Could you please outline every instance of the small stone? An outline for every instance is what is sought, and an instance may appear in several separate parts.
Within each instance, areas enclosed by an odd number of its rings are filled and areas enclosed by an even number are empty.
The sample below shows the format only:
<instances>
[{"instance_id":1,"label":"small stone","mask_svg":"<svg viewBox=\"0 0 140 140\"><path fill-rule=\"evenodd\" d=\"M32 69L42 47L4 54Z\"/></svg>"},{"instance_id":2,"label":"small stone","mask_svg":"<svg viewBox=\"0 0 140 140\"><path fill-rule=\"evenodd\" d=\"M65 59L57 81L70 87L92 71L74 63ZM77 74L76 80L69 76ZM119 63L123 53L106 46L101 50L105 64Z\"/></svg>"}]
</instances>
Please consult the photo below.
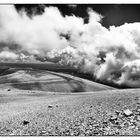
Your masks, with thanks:
<instances>
[{"instance_id":1,"label":"small stone","mask_svg":"<svg viewBox=\"0 0 140 140\"><path fill-rule=\"evenodd\" d=\"M137 120L140 121L140 116L137 116Z\"/></svg>"},{"instance_id":2,"label":"small stone","mask_svg":"<svg viewBox=\"0 0 140 140\"><path fill-rule=\"evenodd\" d=\"M30 122L25 120L24 120L23 123L23 125L26 125Z\"/></svg>"},{"instance_id":3,"label":"small stone","mask_svg":"<svg viewBox=\"0 0 140 140\"><path fill-rule=\"evenodd\" d=\"M41 135L46 134L46 131L44 130L42 130L40 134L43 134Z\"/></svg>"},{"instance_id":4,"label":"small stone","mask_svg":"<svg viewBox=\"0 0 140 140\"><path fill-rule=\"evenodd\" d=\"M134 113L128 109L127 109L123 111L125 116L130 116Z\"/></svg>"},{"instance_id":5,"label":"small stone","mask_svg":"<svg viewBox=\"0 0 140 140\"><path fill-rule=\"evenodd\" d=\"M71 132L71 136L74 136L74 132Z\"/></svg>"},{"instance_id":6,"label":"small stone","mask_svg":"<svg viewBox=\"0 0 140 140\"><path fill-rule=\"evenodd\" d=\"M127 122L126 122L121 125L121 126L125 128L128 128L129 127L129 123Z\"/></svg>"},{"instance_id":7,"label":"small stone","mask_svg":"<svg viewBox=\"0 0 140 140\"><path fill-rule=\"evenodd\" d=\"M115 121L115 125L119 125L119 121Z\"/></svg>"},{"instance_id":8,"label":"small stone","mask_svg":"<svg viewBox=\"0 0 140 140\"><path fill-rule=\"evenodd\" d=\"M109 125L108 124L108 122L104 121L103 124L105 126Z\"/></svg>"},{"instance_id":9,"label":"small stone","mask_svg":"<svg viewBox=\"0 0 140 140\"><path fill-rule=\"evenodd\" d=\"M137 103L137 106L140 107L140 103Z\"/></svg>"},{"instance_id":10,"label":"small stone","mask_svg":"<svg viewBox=\"0 0 140 140\"><path fill-rule=\"evenodd\" d=\"M115 134L119 135L117 134L119 134L119 130L117 130L119 129L115 130Z\"/></svg>"},{"instance_id":11,"label":"small stone","mask_svg":"<svg viewBox=\"0 0 140 140\"><path fill-rule=\"evenodd\" d=\"M136 111L135 114L136 115L140 115L140 112Z\"/></svg>"},{"instance_id":12,"label":"small stone","mask_svg":"<svg viewBox=\"0 0 140 140\"><path fill-rule=\"evenodd\" d=\"M48 108L52 108L54 106L49 105Z\"/></svg>"},{"instance_id":13,"label":"small stone","mask_svg":"<svg viewBox=\"0 0 140 140\"><path fill-rule=\"evenodd\" d=\"M130 127L129 125L129 129L135 129L136 126L135 125L131 125Z\"/></svg>"},{"instance_id":14,"label":"small stone","mask_svg":"<svg viewBox=\"0 0 140 140\"><path fill-rule=\"evenodd\" d=\"M140 108L137 108L137 112L139 112L140 114Z\"/></svg>"},{"instance_id":15,"label":"small stone","mask_svg":"<svg viewBox=\"0 0 140 140\"><path fill-rule=\"evenodd\" d=\"M99 130L94 130L91 132L95 135L99 134Z\"/></svg>"},{"instance_id":16,"label":"small stone","mask_svg":"<svg viewBox=\"0 0 140 140\"><path fill-rule=\"evenodd\" d=\"M121 126L119 125L116 127L119 129L121 129Z\"/></svg>"},{"instance_id":17,"label":"small stone","mask_svg":"<svg viewBox=\"0 0 140 140\"><path fill-rule=\"evenodd\" d=\"M8 129L5 131L9 132L11 130Z\"/></svg>"},{"instance_id":18,"label":"small stone","mask_svg":"<svg viewBox=\"0 0 140 140\"><path fill-rule=\"evenodd\" d=\"M115 112L118 116L120 113L120 111L115 111Z\"/></svg>"},{"instance_id":19,"label":"small stone","mask_svg":"<svg viewBox=\"0 0 140 140\"><path fill-rule=\"evenodd\" d=\"M136 122L134 119L130 119L130 121L131 123Z\"/></svg>"},{"instance_id":20,"label":"small stone","mask_svg":"<svg viewBox=\"0 0 140 140\"><path fill-rule=\"evenodd\" d=\"M42 133L46 133L46 131L44 130L41 131Z\"/></svg>"},{"instance_id":21,"label":"small stone","mask_svg":"<svg viewBox=\"0 0 140 140\"><path fill-rule=\"evenodd\" d=\"M110 122L111 121L117 120L117 116L116 115L112 115L110 118Z\"/></svg>"},{"instance_id":22,"label":"small stone","mask_svg":"<svg viewBox=\"0 0 140 140\"><path fill-rule=\"evenodd\" d=\"M11 91L11 89L8 89L8 91Z\"/></svg>"},{"instance_id":23,"label":"small stone","mask_svg":"<svg viewBox=\"0 0 140 140\"><path fill-rule=\"evenodd\" d=\"M86 133L86 135L90 135L92 132L89 130L87 130Z\"/></svg>"},{"instance_id":24,"label":"small stone","mask_svg":"<svg viewBox=\"0 0 140 140\"><path fill-rule=\"evenodd\" d=\"M140 131L140 126L139 127L138 125L137 130Z\"/></svg>"},{"instance_id":25,"label":"small stone","mask_svg":"<svg viewBox=\"0 0 140 140\"><path fill-rule=\"evenodd\" d=\"M108 131L111 129L110 126L108 126L103 130Z\"/></svg>"},{"instance_id":26,"label":"small stone","mask_svg":"<svg viewBox=\"0 0 140 140\"><path fill-rule=\"evenodd\" d=\"M14 133L12 133L8 135L12 136L16 136L15 135Z\"/></svg>"},{"instance_id":27,"label":"small stone","mask_svg":"<svg viewBox=\"0 0 140 140\"><path fill-rule=\"evenodd\" d=\"M140 97L136 97L135 100L137 103L138 104L140 104Z\"/></svg>"},{"instance_id":28,"label":"small stone","mask_svg":"<svg viewBox=\"0 0 140 140\"><path fill-rule=\"evenodd\" d=\"M121 118L125 117L124 116L123 113L119 113L118 117Z\"/></svg>"}]
</instances>

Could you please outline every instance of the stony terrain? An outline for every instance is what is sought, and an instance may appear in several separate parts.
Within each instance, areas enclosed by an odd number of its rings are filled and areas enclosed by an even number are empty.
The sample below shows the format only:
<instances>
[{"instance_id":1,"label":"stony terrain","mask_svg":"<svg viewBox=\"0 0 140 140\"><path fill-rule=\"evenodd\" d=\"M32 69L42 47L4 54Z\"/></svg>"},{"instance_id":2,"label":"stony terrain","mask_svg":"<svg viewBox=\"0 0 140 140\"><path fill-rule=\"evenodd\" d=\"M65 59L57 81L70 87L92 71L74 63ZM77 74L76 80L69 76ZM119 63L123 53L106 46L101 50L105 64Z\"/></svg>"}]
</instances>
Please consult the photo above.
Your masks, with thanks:
<instances>
[{"instance_id":1,"label":"stony terrain","mask_svg":"<svg viewBox=\"0 0 140 140\"><path fill-rule=\"evenodd\" d=\"M80 136L113 135L140 135L140 93L138 89L136 90L123 90L101 91L83 94L77 93L79 94L63 95L65 94L55 95L50 95L43 93L45 92L39 93L38 91L31 93L27 93L24 91L25 95L21 94L15 96L11 94L11 100L3 96L1 96L3 103L0 104L0 135L26 135L43 136L41 135L50 136ZM13 92L15 93L19 91Z\"/></svg>"}]
</instances>

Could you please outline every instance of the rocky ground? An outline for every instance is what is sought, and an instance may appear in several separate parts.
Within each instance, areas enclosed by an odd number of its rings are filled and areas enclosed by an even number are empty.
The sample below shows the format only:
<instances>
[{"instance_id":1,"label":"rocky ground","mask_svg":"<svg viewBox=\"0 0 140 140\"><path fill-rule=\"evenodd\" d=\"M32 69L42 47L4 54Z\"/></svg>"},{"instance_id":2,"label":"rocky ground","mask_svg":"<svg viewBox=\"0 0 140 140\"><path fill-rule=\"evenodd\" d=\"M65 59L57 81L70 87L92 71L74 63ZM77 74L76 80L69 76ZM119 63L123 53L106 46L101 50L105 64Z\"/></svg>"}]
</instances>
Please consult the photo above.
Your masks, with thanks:
<instances>
[{"instance_id":1,"label":"rocky ground","mask_svg":"<svg viewBox=\"0 0 140 140\"><path fill-rule=\"evenodd\" d=\"M11 107L15 102L10 103L6 103L9 110L12 110L14 107L13 111L19 107L19 111L22 108L27 111L22 111L19 113L13 115L9 115L9 117L4 120L0 122L0 135L21 136L19 135L25 136L23 135L36 136L107 136L114 135L119 136L119 135L123 136L132 135L140 135L140 95L139 90L115 90L109 92L105 91L93 93L89 93L84 95L61 95L58 100L54 100L59 97L53 94L52 97L46 96L33 98L34 102L29 106L28 101L31 103L31 99L24 103L20 101L18 105ZM47 100L52 101L47 103ZM30 110L26 110L27 107ZM6 104L5 107L6 110Z\"/></svg>"},{"instance_id":2,"label":"rocky ground","mask_svg":"<svg viewBox=\"0 0 140 140\"><path fill-rule=\"evenodd\" d=\"M65 128L60 128L57 126L55 126L55 128L47 126L46 127L46 128L38 130L24 131L19 129L15 130L11 133L8 134L11 135L21 135L46 136L94 136L117 135L115 136L121 135L125 136L130 135L140 135L140 106L137 106L139 107L135 110L131 111L128 109L121 112L117 111L110 115L107 120L98 121L98 120L91 116L84 119L79 119L72 121L71 121L67 118L63 118L63 122L62 120L63 126ZM28 126L30 123L30 121L25 120L20 124L24 127ZM8 133L8 128L7 131Z\"/></svg>"}]
</instances>

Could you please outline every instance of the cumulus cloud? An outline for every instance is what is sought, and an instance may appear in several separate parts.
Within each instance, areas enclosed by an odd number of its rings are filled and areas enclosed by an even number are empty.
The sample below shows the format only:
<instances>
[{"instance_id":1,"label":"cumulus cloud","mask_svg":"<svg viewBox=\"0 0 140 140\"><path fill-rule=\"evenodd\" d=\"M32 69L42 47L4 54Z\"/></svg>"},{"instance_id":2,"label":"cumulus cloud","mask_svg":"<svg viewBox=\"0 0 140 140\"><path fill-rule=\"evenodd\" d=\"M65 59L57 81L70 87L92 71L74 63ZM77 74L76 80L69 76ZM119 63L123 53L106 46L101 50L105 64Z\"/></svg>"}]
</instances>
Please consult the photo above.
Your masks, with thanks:
<instances>
[{"instance_id":1,"label":"cumulus cloud","mask_svg":"<svg viewBox=\"0 0 140 140\"><path fill-rule=\"evenodd\" d=\"M19 56L14 53L9 51L2 51L0 54L0 59L3 60L10 60L8 59L16 60L18 57Z\"/></svg>"},{"instance_id":2,"label":"cumulus cloud","mask_svg":"<svg viewBox=\"0 0 140 140\"><path fill-rule=\"evenodd\" d=\"M42 58L45 60L53 61L62 65L67 65L71 66L84 73L89 73L101 81L112 82L120 85L124 84L130 87L140 87L140 23L127 23L121 26L116 27L112 26L108 29L102 26L101 21L103 16L94 11L90 8L87 10L89 17L88 23L84 24L84 19L80 17L76 17L75 15L69 16L62 16L61 12L55 7L46 7L44 13L41 15L33 15L31 19L27 16L26 12L22 10L18 13L15 8L11 5L0 5L0 44L7 44L4 46L0 45L0 60L16 60L21 61L27 59L34 60L38 58Z\"/></svg>"}]
</instances>

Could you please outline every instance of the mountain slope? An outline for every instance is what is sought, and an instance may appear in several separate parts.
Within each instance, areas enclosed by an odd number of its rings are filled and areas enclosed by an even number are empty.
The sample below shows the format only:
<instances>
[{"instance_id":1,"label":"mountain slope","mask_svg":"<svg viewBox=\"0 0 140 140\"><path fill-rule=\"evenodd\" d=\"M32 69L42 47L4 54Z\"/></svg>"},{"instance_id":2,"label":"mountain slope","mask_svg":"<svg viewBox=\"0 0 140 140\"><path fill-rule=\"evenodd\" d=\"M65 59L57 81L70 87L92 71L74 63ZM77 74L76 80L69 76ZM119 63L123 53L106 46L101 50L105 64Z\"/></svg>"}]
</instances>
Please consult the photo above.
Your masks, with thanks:
<instances>
[{"instance_id":1,"label":"mountain slope","mask_svg":"<svg viewBox=\"0 0 140 140\"><path fill-rule=\"evenodd\" d=\"M11 68L1 73L0 80L0 87L1 89L5 89L9 88L11 89L30 90L48 91L55 92L85 92L96 91L105 90L114 89L114 88L107 86L94 82L80 78L68 74L52 72L48 71L35 69L19 68Z\"/></svg>"}]
</instances>

